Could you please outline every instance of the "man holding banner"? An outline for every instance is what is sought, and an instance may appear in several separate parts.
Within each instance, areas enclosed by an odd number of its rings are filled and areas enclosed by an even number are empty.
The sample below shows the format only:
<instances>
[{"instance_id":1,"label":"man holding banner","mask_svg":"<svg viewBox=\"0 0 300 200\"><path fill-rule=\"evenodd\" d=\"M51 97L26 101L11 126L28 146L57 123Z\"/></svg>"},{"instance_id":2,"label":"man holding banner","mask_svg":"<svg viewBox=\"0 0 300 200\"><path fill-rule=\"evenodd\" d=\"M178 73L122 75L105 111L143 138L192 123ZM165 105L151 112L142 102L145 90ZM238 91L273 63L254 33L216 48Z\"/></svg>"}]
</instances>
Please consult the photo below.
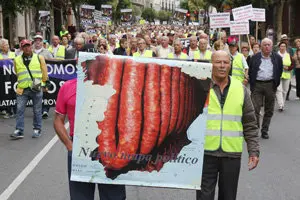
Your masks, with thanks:
<instances>
[{"instance_id":1,"label":"man holding banner","mask_svg":"<svg viewBox=\"0 0 300 200\"><path fill-rule=\"evenodd\" d=\"M196 200L214 200L215 194L215 187L218 180L218 187L219 185L218 200L234 200L236 199L241 160L241 156L243 148L243 141L246 140L249 157L248 165L250 171L258 165L259 159L258 128L256 121L255 114L249 92L238 80L229 77L230 65L230 56L224 51L215 51L212 56L212 62L213 66L212 73L212 87L210 91L206 129L205 143L204 148L205 150L204 155L201 191L197 191Z\"/></svg>"}]
</instances>

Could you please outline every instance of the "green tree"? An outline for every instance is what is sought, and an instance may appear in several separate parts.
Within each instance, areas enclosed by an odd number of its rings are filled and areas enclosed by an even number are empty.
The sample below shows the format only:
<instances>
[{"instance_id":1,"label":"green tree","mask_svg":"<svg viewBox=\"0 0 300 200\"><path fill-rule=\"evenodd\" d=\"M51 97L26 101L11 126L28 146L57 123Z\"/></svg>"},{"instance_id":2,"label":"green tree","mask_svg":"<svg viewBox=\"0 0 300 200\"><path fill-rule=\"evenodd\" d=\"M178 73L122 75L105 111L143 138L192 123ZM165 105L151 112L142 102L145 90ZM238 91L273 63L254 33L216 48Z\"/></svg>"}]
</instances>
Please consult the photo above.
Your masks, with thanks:
<instances>
[{"instance_id":1,"label":"green tree","mask_svg":"<svg viewBox=\"0 0 300 200\"><path fill-rule=\"evenodd\" d=\"M184 9L189 10L188 0L184 0L180 1L180 8Z\"/></svg>"},{"instance_id":2,"label":"green tree","mask_svg":"<svg viewBox=\"0 0 300 200\"><path fill-rule=\"evenodd\" d=\"M150 22L154 22L154 20L156 17L156 11L152 8L145 8L143 11L141 17L142 15L142 18Z\"/></svg>"},{"instance_id":3,"label":"green tree","mask_svg":"<svg viewBox=\"0 0 300 200\"><path fill-rule=\"evenodd\" d=\"M161 22L165 21L169 21L170 18L172 14L170 14L172 13L167 11L162 10L158 11L157 16L157 17L160 21Z\"/></svg>"},{"instance_id":4,"label":"green tree","mask_svg":"<svg viewBox=\"0 0 300 200\"><path fill-rule=\"evenodd\" d=\"M133 15L136 16L140 16L142 13L142 11L140 7L135 5L132 5Z\"/></svg>"}]
</instances>

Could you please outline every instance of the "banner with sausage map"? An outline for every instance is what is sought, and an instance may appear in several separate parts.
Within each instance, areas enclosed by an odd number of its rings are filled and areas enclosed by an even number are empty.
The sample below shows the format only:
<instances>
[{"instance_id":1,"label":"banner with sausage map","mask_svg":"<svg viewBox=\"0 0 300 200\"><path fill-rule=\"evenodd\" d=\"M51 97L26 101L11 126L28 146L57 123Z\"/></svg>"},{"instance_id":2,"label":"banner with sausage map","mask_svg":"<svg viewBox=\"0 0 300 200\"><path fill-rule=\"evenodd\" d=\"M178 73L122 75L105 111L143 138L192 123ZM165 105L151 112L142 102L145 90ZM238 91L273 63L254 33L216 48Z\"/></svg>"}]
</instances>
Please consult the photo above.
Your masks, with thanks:
<instances>
[{"instance_id":1,"label":"banner with sausage map","mask_svg":"<svg viewBox=\"0 0 300 200\"><path fill-rule=\"evenodd\" d=\"M71 180L85 182L147 186L193 189L200 189L204 148L204 135L206 124L208 97L210 87L211 69L211 63L190 62L186 61L146 58L127 57L80 52L78 63L78 74L76 103L75 130L73 141L72 169Z\"/></svg>"}]
</instances>

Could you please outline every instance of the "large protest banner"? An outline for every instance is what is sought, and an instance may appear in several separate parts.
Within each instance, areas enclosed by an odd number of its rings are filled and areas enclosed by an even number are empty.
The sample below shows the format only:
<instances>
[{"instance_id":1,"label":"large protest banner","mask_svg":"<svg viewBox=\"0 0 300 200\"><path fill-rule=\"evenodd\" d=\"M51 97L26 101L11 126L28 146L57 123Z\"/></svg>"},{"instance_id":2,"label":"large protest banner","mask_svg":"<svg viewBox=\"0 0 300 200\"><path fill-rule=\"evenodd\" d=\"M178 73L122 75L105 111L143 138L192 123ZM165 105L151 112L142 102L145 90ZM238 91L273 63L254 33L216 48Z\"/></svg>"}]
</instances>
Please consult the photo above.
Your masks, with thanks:
<instances>
[{"instance_id":1,"label":"large protest banner","mask_svg":"<svg viewBox=\"0 0 300 200\"><path fill-rule=\"evenodd\" d=\"M121 14L121 25L124 26L130 26L133 22L133 18L132 9L122 9L120 10Z\"/></svg>"},{"instance_id":2,"label":"large protest banner","mask_svg":"<svg viewBox=\"0 0 300 200\"><path fill-rule=\"evenodd\" d=\"M101 11L95 10L94 13L94 18L95 24L100 25L107 25L112 19L112 5L101 5Z\"/></svg>"},{"instance_id":3,"label":"large protest banner","mask_svg":"<svg viewBox=\"0 0 300 200\"><path fill-rule=\"evenodd\" d=\"M73 79L77 77L76 60L46 60L48 70L48 74L51 85L47 93L44 93L43 100L43 104L51 107L55 106L56 102L57 95L60 88L65 81ZM0 60L0 107L14 106L16 102L15 100L16 96L17 78L15 74L14 68L14 64L12 60ZM28 104L29 106L33 103L30 100Z\"/></svg>"},{"instance_id":4,"label":"large protest banner","mask_svg":"<svg viewBox=\"0 0 300 200\"><path fill-rule=\"evenodd\" d=\"M219 13L211 14L209 15L210 23L210 27L211 29L222 28L226 28L230 27L230 13L228 12L226 13Z\"/></svg>"},{"instance_id":5,"label":"large protest banner","mask_svg":"<svg viewBox=\"0 0 300 200\"><path fill-rule=\"evenodd\" d=\"M184 61L147 58L138 58L95 54L80 52L78 63L78 75L76 103L75 129L73 147L71 181L102 183L194 189L200 189L204 148L204 131L205 133L209 87L210 89L211 64Z\"/></svg>"}]
</instances>

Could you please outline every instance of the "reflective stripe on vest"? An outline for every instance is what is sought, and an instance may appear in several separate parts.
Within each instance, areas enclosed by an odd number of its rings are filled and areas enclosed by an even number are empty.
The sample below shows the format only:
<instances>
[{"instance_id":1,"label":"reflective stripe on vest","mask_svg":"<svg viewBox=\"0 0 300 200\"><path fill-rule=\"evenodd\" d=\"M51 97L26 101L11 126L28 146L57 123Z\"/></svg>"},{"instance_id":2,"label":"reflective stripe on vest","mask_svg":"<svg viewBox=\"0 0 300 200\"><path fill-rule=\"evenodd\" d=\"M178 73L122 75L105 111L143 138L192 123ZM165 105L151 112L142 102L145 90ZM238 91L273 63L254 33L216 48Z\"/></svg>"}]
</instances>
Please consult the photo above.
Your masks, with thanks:
<instances>
[{"instance_id":1,"label":"reflective stripe on vest","mask_svg":"<svg viewBox=\"0 0 300 200\"><path fill-rule=\"evenodd\" d=\"M283 66L285 66L290 67L292 63L290 58L290 54L289 53L285 53L283 60ZM291 71L285 70L283 70L281 78L284 79L291 79Z\"/></svg>"},{"instance_id":2,"label":"reflective stripe on vest","mask_svg":"<svg viewBox=\"0 0 300 200\"><path fill-rule=\"evenodd\" d=\"M56 53L56 55L54 55L54 52L52 44L48 49L50 52L51 53L52 53L54 58L57 59L61 60L64 59L65 59L65 47L62 45L60 45Z\"/></svg>"},{"instance_id":3,"label":"reflective stripe on vest","mask_svg":"<svg viewBox=\"0 0 300 200\"><path fill-rule=\"evenodd\" d=\"M206 50L204 55L203 60L211 60L212 52L208 50ZM194 59L201 59L201 52L200 51L196 51L194 54Z\"/></svg>"},{"instance_id":4,"label":"reflective stripe on vest","mask_svg":"<svg viewBox=\"0 0 300 200\"><path fill-rule=\"evenodd\" d=\"M242 82L244 81L245 76L243 64L243 54L240 53L236 53L238 54L234 57L232 65L232 77Z\"/></svg>"},{"instance_id":5,"label":"reflective stripe on vest","mask_svg":"<svg viewBox=\"0 0 300 200\"><path fill-rule=\"evenodd\" d=\"M18 80L18 88L27 88L32 86L32 80L25 65L24 65L22 56L20 55L15 58L16 68L16 72ZM42 80L42 73L40 63L37 54L33 54L32 58L29 64L29 68L34 79L35 78Z\"/></svg>"},{"instance_id":6,"label":"reflective stripe on vest","mask_svg":"<svg viewBox=\"0 0 300 200\"><path fill-rule=\"evenodd\" d=\"M183 59L188 59L188 58L187 54L186 54L182 52L181 52L180 56L179 56L176 58ZM168 56L168 58L173 59L174 59L175 55L174 57L174 53L169 53Z\"/></svg>"},{"instance_id":7,"label":"reflective stripe on vest","mask_svg":"<svg viewBox=\"0 0 300 200\"><path fill-rule=\"evenodd\" d=\"M133 56L134 57L145 57L149 58L152 57L153 53L151 50L145 50L142 56L139 51L134 53Z\"/></svg>"},{"instance_id":8,"label":"reflective stripe on vest","mask_svg":"<svg viewBox=\"0 0 300 200\"><path fill-rule=\"evenodd\" d=\"M222 109L219 101L213 89L210 89L210 98L208 108L208 112L206 128L205 145L205 151L215 151L221 148L225 152L237 153L241 153L243 148L243 140L244 142L243 132L242 117L244 98L244 89L240 81L233 79L231 79L229 90L226 99L226 101Z\"/></svg>"},{"instance_id":9,"label":"reflective stripe on vest","mask_svg":"<svg viewBox=\"0 0 300 200\"><path fill-rule=\"evenodd\" d=\"M8 59L14 59L15 57L15 53L10 51L8 53ZM0 60L3 59L4 59L2 53L0 53Z\"/></svg>"}]
</instances>

